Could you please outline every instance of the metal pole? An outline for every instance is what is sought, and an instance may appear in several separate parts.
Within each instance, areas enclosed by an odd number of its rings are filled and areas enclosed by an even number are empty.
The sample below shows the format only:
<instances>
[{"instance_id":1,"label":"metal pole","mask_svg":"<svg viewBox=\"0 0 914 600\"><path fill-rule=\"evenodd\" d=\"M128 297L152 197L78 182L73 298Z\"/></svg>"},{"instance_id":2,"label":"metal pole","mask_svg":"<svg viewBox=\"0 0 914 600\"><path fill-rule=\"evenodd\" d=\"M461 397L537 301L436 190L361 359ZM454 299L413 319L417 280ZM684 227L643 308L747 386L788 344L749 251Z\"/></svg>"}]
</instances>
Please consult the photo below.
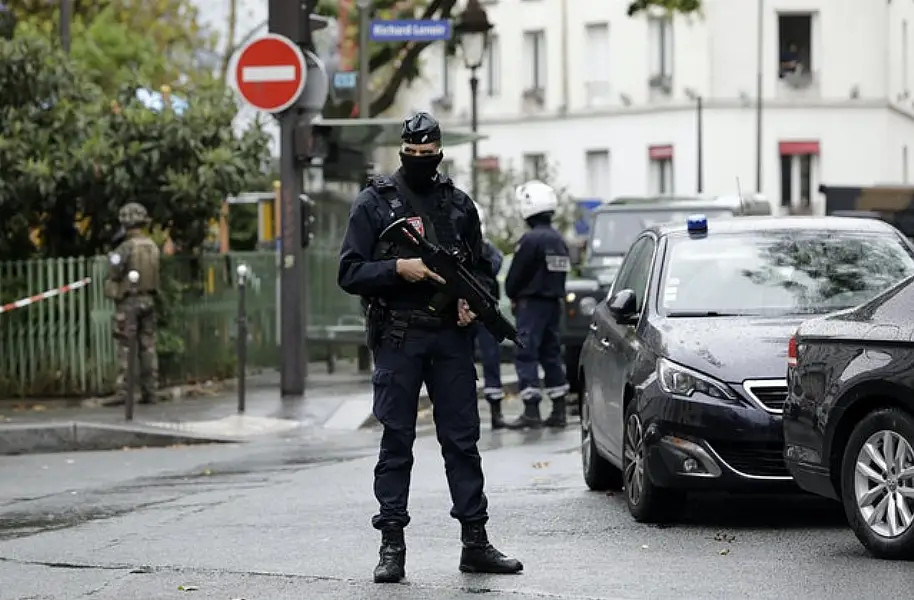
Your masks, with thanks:
<instances>
[{"instance_id":1,"label":"metal pole","mask_svg":"<svg viewBox=\"0 0 914 600\"><path fill-rule=\"evenodd\" d=\"M281 395L298 396L304 394L306 374L305 334L303 315L303 260L301 230L301 204L300 199L301 177L295 161L295 130L298 117L294 109L280 116L281 233L281 295L280 320L282 325L281 344Z\"/></svg>"},{"instance_id":2,"label":"metal pole","mask_svg":"<svg viewBox=\"0 0 914 600\"><path fill-rule=\"evenodd\" d=\"M242 264L237 267L238 292L237 341L238 413L245 413L246 389L247 338L248 334L246 315L246 284L248 273L248 267Z\"/></svg>"},{"instance_id":3,"label":"metal pole","mask_svg":"<svg viewBox=\"0 0 914 600\"><path fill-rule=\"evenodd\" d=\"M763 86L763 50L764 46L763 41L763 36L764 28L763 24L764 12L764 0L757 0L757 21L758 25L757 54L756 110L756 193L762 193L762 161L763 157L762 150Z\"/></svg>"},{"instance_id":4,"label":"metal pole","mask_svg":"<svg viewBox=\"0 0 914 600\"><path fill-rule=\"evenodd\" d=\"M132 269L128 274L129 291L128 304L128 325L127 329L128 343L128 349L126 382L127 392L125 400L125 421L132 421L134 416L135 398L135 389L137 382L138 338L138 327L136 297L137 285L139 281L139 272Z\"/></svg>"},{"instance_id":5,"label":"metal pole","mask_svg":"<svg viewBox=\"0 0 914 600\"><path fill-rule=\"evenodd\" d=\"M478 202L478 185L479 181L478 174L478 143L475 137L478 129L478 87L479 81L477 75L478 68L474 67L471 71L470 85L471 91L471 130L474 136L471 146L472 199Z\"/></svg>"},{"instance_id":6,"label":"metal pole","mask_svg":"<svg viewBox=\"0 0 914 600\"><path fill-rule=\"evenodd\" d=\"M696 97L696 119L697 123L696 142L697 146L696 150L697 154L697 191L700 195L703 191L703 100L701 96Z\"/></svg>"},{"instance_id":7,"label":"metal pole","mask_svg":"<svg viewBox=\"0 0 914 600\"><path fill-rule=\"evenodd\" d=\"M358 9L359 15L359 71L357 83L358 87L358 95L359 117L366 119L371 117L370 110L369 83L370 74L369 70L370 62L369 42L370 12L370 2L366 1L360 1Z\"/></svg>"},{"instance_id":8,"label":"metal pole","mask_svg":"<svg viewBox=\"0 0 914 600\"><path fill-rule=\"evenodd\" d=\"M65 52L69 55L71 44L71 40L72 4L72 0L60 0L60 37L62 46Z\"/></svg>"}]
</instances>

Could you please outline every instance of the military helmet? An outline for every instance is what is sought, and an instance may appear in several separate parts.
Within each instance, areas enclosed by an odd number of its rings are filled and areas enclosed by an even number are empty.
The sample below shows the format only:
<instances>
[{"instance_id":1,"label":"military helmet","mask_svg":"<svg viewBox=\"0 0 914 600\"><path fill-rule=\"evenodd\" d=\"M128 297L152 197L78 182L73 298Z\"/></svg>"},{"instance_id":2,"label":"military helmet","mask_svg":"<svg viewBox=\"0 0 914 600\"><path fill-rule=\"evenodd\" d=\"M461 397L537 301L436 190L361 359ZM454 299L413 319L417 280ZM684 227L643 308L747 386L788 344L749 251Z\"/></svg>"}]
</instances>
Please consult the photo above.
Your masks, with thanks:
<instances>
[{"instance_id":1,"label":"military helmet","mask_svg":"<svg viewBox=\"0 0 914 600\"><path fill-rule=\"evenodd\" d=\"M123 206L120 210L118 215L120 224L126 228L136 227L146 225L150 220L147 210L139 203L132 202Z\"/></svg>"},{"instance_id":2,"label":"military helmet","mask_svg":"<svg viewBox=\"0 0 914 600\"><path fill-rule=\"evenodd\" d=\"M441 131L439 123L432 115L426 112L418 112L411 117L405 120L403 126L401 134L401 139L404 143L411 144L424 144L437 142L441 142Z\"/></svg>"}]
</instances>

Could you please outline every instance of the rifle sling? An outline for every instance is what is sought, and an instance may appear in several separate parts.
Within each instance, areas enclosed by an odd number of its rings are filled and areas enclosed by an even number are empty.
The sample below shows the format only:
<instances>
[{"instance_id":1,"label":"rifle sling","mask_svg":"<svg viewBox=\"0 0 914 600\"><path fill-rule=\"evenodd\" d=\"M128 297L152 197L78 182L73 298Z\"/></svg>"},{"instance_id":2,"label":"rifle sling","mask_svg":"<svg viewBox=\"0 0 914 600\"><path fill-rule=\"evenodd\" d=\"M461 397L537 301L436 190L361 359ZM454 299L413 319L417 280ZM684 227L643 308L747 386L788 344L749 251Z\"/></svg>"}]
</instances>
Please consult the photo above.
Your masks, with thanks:
<instances>
[{"instance_id":1,"label":"rifle sling","mask_svg":"<svg viewBox=\"0 0 914 600\"><path fill-rule=\"evenodd\" d=\"M426 232L426 236L429 241L437 246L440 246L433 223L423 205L422 200L415 195L408 187L403 179L401 174L398 172L393 175L392 179L406 207L417 215L423 222Z\"/></svg>"}]
</instances>

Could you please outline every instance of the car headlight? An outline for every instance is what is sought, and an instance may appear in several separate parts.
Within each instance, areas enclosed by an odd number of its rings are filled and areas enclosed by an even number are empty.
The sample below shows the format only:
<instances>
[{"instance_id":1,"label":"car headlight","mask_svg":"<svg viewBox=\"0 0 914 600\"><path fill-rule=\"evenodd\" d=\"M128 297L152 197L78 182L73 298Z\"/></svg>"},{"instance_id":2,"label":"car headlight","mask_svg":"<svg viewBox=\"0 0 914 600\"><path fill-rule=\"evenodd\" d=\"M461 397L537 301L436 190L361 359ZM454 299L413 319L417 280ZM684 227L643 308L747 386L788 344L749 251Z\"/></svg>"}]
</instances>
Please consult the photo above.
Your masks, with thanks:
<instances>
[{"instance_id":1,"label":"car headlight","mask_svg":"<svg viewBox=\"0 0 914 600\"><path fill-rule=\"evenodd\" d=\"M736 398L732 391L723 383L703 374L663 358L657 360L657 373L659 385L664 392L675 395L689 397L696 393L701 393L718 399L735 400Z\"/></svg>"},{"instance_id":2,"label":"car headlight","mask_svg":"<svg viewBox=\"0 0 914 600\"><path fill-rule=\"evenodd\" d=\"M591 316L595 311L597 304L596 300L592 297L587 296L581 299L579 303L579 307L582 314L586 316Z\"/></svg>"},{"instance_id":3,"label":"car headlight","mask_svg":"<svg viewBox=\"0 0 914 600\"><path fill-rule=\"evenodd\" d=\"M576 299L576 295L572 292L571 292L566 295L566 302L568 303L572 303Z\"/></svg>"}]
</instances>

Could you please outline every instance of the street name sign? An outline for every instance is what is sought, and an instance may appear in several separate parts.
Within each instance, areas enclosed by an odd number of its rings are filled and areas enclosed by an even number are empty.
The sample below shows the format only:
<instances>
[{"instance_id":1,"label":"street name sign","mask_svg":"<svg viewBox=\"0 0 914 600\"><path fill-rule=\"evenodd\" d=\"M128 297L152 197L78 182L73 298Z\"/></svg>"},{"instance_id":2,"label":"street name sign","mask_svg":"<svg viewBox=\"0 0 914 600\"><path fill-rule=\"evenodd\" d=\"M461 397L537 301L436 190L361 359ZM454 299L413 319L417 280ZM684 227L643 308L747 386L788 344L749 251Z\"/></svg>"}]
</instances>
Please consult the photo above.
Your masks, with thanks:
<instances>
[{"instance_id":1,"label":"street name sign","mask_svg":"<svg viewBox=\"0 0 914 600\"><path fill-rule=\"evenodd\" d=\"M370 33L371 40L382 42L412 42L449 40L452 36L452 29L450 20L373 20L371 24Z\"/></svg>"},{"instance_id":2,"label":"street name sign","mask_svg":"<svg viewBox=\"0 0 914 600\"><path fill-rule=\"evenodd\" d=\"M255 38L245 45L239 52L232 70L234 87L246 102L255 109L271 113L280 113L292 106L299 99L305 86L307 73L305 56L297 45L286 37L271 33Z\"/></svg>"}]
</instances>

